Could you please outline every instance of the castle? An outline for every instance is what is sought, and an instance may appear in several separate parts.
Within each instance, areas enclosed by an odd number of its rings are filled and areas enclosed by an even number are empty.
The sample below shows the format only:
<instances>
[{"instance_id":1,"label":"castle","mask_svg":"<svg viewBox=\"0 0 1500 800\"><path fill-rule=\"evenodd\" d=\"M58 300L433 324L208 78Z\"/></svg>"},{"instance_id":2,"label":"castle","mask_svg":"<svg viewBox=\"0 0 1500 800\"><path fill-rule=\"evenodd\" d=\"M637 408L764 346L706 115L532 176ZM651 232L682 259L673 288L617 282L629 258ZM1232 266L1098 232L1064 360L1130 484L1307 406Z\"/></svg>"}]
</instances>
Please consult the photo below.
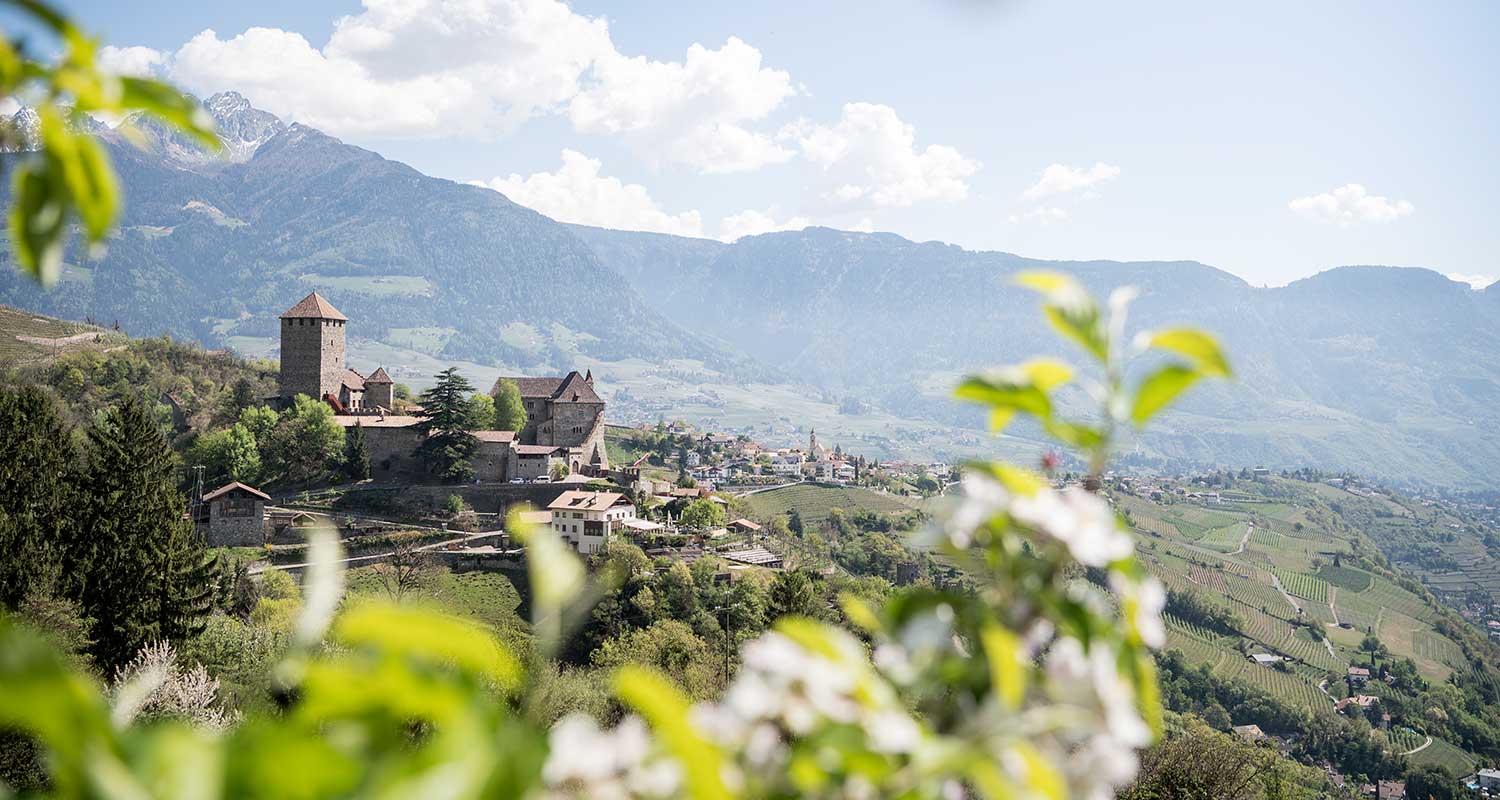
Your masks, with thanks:
<instances>
[{"instance_id":1,"label":"castle","mask_svg":"<svg viewBox=\"0 0 1500 800\"><path fill-rule=\"evenodd\" d=\"M335 409L335 422L345 428L362 427L371 457L372 477L377 479L416 476L420 466L411 455L422 439L415 427L421 417L394 414L394 381L383 367L377 367L368 377L346 366L346 330L349 319L315 291L280 315L281 351L279 402L287 407L298 394L320 399ZM583 376L574 370L562 378L513 377L529 419L521 431L475 430L479 445L471 461L479 480L499 482L548 476L556 465L566 465L572 474L598 475L610 469L603 438L605 403L594 390L592 373Z\"/></svg>"}]
</instances>

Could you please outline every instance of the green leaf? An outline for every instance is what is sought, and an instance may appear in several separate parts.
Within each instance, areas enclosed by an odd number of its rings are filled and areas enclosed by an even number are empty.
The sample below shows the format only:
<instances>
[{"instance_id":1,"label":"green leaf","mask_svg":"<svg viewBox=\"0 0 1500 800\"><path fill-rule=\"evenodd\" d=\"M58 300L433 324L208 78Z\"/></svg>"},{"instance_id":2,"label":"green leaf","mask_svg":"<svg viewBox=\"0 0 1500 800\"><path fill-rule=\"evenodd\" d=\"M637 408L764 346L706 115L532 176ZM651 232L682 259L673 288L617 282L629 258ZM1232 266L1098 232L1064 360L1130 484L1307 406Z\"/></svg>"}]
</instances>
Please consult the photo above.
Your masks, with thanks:
<instances>
[{"instance_id":1,"label":"green leaf","mask_svg":"<svg viewBox=\"0 0 1500 800\"><path fill-rule=\"evenodd\" d=\"M1084 294L1085 304L1049 304L1044 307L1044 314L1054 329L1083 348L1102 363L1108 361L1108 345L1097 306Z\"/></svg>"},{"instance_id":2,"label":"green leaf","mask_svg":"<svg viewBox=\"0 0 1500 800\"><path fill-rule=\"evenodd\" d=\"M1058 387L1071 381L1074 375L1074 371L1070 365L1057 359L1047 358L1037 358L1022 363L1020 368L1037 388L1049 394Z\"/></svg>"},{"instance_id":3,"label":"green leaf","mask_svg":"<svg viewBox=\"0 0 1500 800\"><path fill-rule=\"evenodd\" d=\"M352 645L369 645L383 651L437 664L451 664L464 671L485 678L506 689L520 685L521 666L514 656L480 626L470 621L433 611L399 606L384 602L373 601L357 605L340 616L334 627L334 636L338 641Z\"/></svg>"},{"instance_id":4,"label":"green leaf","mask_svg":"<svg viewBox=\"0 0 1500 800\"><path fill-rule=\"evenodd\" d=\"M1065 274L1052 271L1038 270L1019 272L1014 279L1015 283L1019 285L1047 295L1062 291L1076 290L1081 291L1081 286L1073 279Z\"/></svg>"},{"instance_id":5,"label":"green leaf","mask_svg":"<svg viewBox=\"0 0 1500 800\"><path fill-rule=\"evenodd\" d=\"M1050 419L1052 412L1052 403L1046 392L1039 387L1024 366L988 371L965 379L955 390L956 397L988 404L993 410L991 421L993 431L1002 431L1016 412L1025 412L1041 419ZM1046 366L1038 366L1037 370L1045 380L1055 379L1056 373Z\"/></svg>"},{"instance_id":6,"label":"green leaf","mask_svg":"<svg viewBox=\"0 0 1500 800\"><path fill-rule=\"evenodd\" d=\"M1077 449L1084 450L1095 448L1102 444L1104 440L1104 433L1099 429L1078 423L1055 419L1044 422L1043 426L1046 431L1055 438Z\"/></svg>"},{"instance_id":7,"label":"green leaf","mask_svg":"<svg viewBox=\"0 0 1500 800\"><path fill-rule=\"evenodd\" d=\"M996 698L1008 709L1018 708L1023 700L1027 682L1026 663L1020 639L1012 632L998 624L990 623L981 630L981 640L990 669L991 681Z\"/></svg>"},{"instance_id":8,"label":"green leaf","mask_svg":"<svg viewBox=\"0 0 1500 800\"><path fill-rule=\"evenodd\" d=\"M1187 358L1204 376L1232 378L1231 367L1214 337L1200 330L1181 328L1164 330L1141 335L1147 347L1172 352Z\"/></svg>"},{"instance_id":9,"label":"green leaf","mask_svg":"<svg viewBox=\"0 0 1500 800\"><path fill-rule=\"evenodd\" d=\"M685 771L689 796L703 800L714 800L731 797L723 781L722 766L723 757L718 748L697 731L690 720L688 700L670 681L650 669L636 665L625 665L615 676L615 689L620 699L647 720Z\"/></svg>"},{"instance_id":10,"label":"green leaf","mask_svg":"<svg viewBox=\"0 0 1500 800\"><path fill-rule=\"evenodd\" d=\"M48 288L55 283L61 271L66 225L67 189L47 159L34 159L20 165L16 170L12 190L13 202L9 219L10 234L17 260L22 268Z\"/></svg>"},{"instance_id":11,"label":"green leaf","mask_svg":"<svg viewBox=\"0 0 1500 800\"><path fill-rule=\"evenodd\" d=\"M148 113L190 135L210 151L216 152L223 146L215 132L213 121L200 104L167 84L155 80L127 77L119 77L120 96L118 105L123 109L137 109Z\"/></svg>"},{"instance_id":12,"label":"green leaf","mask_svg":"<svg viewBox=\"0 0 1500 800\"><path fill-rule=\"evenodd\" d=\"M1162 367L1143 380L1137 390L1131 413L1132 420L1138 427L1142 426L1200 378L1203 374L1194 368L1179 364L1170 364Z\"/></svg>"}]
</instances>

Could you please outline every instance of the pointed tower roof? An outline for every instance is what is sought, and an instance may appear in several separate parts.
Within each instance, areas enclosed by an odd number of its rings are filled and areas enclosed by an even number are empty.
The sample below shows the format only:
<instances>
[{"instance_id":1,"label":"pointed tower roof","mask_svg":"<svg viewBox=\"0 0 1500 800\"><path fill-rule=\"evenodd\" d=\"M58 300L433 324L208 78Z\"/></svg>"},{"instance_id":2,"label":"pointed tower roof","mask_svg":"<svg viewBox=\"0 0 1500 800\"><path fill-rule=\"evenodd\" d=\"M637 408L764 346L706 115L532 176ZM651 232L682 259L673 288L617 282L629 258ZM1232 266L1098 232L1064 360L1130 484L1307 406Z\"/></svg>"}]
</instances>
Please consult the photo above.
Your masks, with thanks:
<instances>
[{"instance_id":1,"label":"pointed tower roof","mask_svg":"<svg viewBox=\"0 0 1500 800\"><path fill-rule=\"evenodd\" d=\"M380 367L368 377L363 380L366 385L373 384L393 384L394 382L383 367Z\"/></svg>"},{"instance_id":2,"label":"pointed tower roof","mask_svg":"<svg viewBox=\"0 0 1500 800\"><path fill-rule=\"evenodd\" d=\"M299 318L325 319L330 320L347 321L347 317L337 310L323 297L314 291L285 312L279 316L284 319Z\"/></svg>"}]
</instances>

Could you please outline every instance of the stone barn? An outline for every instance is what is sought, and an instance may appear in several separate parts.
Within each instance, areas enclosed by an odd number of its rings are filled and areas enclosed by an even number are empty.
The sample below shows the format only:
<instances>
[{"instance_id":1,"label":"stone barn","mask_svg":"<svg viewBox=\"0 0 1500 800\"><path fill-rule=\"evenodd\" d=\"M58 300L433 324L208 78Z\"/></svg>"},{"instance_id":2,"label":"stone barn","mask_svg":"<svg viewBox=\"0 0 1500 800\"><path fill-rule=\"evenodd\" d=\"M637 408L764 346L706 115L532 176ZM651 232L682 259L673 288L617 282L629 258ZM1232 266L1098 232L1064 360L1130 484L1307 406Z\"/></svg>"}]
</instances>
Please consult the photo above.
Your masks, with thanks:
<instances>
[{"instance_id":1,"label":"stone barn","mask_svg":"<svg viewBox=\"0 0 1500 800\"><path fill-rule=\"evenodd\" d=\"M205 495L193 508L193 520L198 531L203 534L208 546L259 547L266 543L266 505L271 499L267 494L240 482L232 482Z\"/></svg>"}]
</instances>

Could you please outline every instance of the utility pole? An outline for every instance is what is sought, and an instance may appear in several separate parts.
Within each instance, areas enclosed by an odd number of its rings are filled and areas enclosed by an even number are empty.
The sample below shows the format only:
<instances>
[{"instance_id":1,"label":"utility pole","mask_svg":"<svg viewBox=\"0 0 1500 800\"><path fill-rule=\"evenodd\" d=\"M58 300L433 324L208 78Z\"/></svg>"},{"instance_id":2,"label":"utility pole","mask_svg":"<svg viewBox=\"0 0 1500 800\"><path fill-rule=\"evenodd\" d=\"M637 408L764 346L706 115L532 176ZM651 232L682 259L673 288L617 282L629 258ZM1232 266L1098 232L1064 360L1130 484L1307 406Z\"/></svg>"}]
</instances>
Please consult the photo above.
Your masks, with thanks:
<instances>
[{"instance_id":1,"label":"utility pole","mask_svg":"<svg viewBox=\"0 0 1500 800\"><path fill-rule=\"evenodd\" d=\"M721 615L721 625L724 630L725 637L724 642L724 689L727 690L730 681L732 634L729 612L731 609L739 607L740 603L732 603L713 609Z\"/></svg>"}]
</instances>

